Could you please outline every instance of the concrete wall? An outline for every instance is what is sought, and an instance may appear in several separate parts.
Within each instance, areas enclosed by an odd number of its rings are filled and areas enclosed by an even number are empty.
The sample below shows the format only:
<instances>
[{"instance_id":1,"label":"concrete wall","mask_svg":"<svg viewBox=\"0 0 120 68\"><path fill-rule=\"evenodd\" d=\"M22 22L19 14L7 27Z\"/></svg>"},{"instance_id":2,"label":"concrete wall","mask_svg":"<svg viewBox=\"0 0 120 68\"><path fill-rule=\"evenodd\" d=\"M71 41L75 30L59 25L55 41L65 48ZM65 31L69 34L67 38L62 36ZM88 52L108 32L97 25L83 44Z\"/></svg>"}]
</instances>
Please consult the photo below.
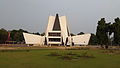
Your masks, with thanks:
<instances>
[{"instance_id":1,"label":"concrete wall","mask_svg":"<svg viewBox=\"0 0 120 68\"><path fill-rule=\"evenodd\" d=\"M72 41L73 41L75 45L88 45L91 35L92 34L82 34L84 35L80 35L72 36Z\"/></svg>"},{"instance_id":2,"label":"concrete wall","mask_svg":"<svg viewBox=\"0 0 120 68\"><path fill-rule=\"evenodd\" d=\"M25 41L26 44L35 44L44 45L44 39L45 41L44 36L42 36L31 34L27 33L23 33L23 34Z\"/></svg>"}]
</instances>

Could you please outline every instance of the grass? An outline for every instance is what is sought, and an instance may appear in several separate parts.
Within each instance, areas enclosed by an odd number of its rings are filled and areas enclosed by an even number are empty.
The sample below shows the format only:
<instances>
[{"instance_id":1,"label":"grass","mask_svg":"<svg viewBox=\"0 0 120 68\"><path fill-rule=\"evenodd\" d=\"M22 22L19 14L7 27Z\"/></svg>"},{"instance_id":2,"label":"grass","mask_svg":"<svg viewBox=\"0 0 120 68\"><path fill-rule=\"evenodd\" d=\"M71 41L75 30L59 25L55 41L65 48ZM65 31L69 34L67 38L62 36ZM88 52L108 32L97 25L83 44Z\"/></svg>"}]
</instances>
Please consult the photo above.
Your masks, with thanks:
<instances>
[{"instance_id":1,"label":"grass","mask_svg":"<svg viewBox=\"0 0 120 68\"><path fill-rule=\"evenodd\" d=\"M39 50L28 50L30 51L25 50L21 50L17 51L18 50L12 51L0 51L0 68L120 68L120 53L114 54L108 54L107 50L85 50L87 49L83 50L61 50L53 49L55 50L49 49L39 49L41 50L37 49ZM86 57L96 57L94 58L84 58ZM64 60L66 59L71 59L69 60ZM113 50L112 53L114 53Z\"/></svg>"}]
</instances>

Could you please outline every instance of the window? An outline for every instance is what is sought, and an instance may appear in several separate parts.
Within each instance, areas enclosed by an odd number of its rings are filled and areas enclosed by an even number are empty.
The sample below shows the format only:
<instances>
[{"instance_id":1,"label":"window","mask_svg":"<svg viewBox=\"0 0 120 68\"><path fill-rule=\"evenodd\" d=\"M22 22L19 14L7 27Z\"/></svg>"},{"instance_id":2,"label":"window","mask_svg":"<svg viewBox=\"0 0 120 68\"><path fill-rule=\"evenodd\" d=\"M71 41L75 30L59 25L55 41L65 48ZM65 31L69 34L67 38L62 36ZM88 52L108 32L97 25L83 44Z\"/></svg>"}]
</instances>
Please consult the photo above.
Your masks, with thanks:
<instances>
[{"instance_id":1,"label":"window","mask_svg":"<svg viewBox=\"0 0 120 68\"><path fill-rule=\"evenodd\" d=\"M60 42L60 38L49 38L49 41L54 42Z\"/></svg>"},{"instance_id":2,"label":"window","mask_svg":"<svg viewBox=\"0 0 120 68\"><path fill-rule=\"evenodd\" d=\"M61 33L48 33L49 36L61 36Z\"/></svg>"}]
</instances>

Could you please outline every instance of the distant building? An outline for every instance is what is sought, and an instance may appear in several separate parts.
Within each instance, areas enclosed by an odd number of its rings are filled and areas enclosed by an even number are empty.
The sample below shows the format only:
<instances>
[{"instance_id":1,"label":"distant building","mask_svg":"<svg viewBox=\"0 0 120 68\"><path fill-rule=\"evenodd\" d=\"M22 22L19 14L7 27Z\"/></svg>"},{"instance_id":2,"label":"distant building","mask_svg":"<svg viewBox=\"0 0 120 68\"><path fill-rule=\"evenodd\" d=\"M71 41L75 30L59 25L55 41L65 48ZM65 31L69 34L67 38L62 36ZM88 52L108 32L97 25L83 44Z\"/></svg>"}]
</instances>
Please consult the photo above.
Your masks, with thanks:
<instances>
[{"instance_id":1,"label":"distant building","mask_svg":"<svg viewBox=\"0 0 120 68\"><path fill-rule=\"evenodd\" d=\"M91 34L87 34L72 36L71 37L70 32L67 21L66 16L59 16L57 13L56 16L49 16L49 18L47 28L45 32L45 36L33 35L34 34L23 33L23 34L25 41L26 44L35 44L39 45L37 44L42 45L74 45L72 44L77 45L75 44L80 45L88 45L88 44Z\"/></svg>"}]
</instances>

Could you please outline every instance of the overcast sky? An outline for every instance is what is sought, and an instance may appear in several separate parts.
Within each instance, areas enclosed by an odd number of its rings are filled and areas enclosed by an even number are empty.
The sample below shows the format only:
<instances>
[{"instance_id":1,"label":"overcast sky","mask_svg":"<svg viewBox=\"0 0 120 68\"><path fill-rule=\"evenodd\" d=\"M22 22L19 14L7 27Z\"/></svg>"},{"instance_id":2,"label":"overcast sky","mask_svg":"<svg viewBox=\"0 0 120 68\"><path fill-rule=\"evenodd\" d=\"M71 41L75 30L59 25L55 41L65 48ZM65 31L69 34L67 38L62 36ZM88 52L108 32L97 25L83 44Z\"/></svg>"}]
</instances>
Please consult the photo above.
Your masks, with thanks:
<instances>
[{"instance_id":1,"label":"overcast sky","mask_svg":"<svg viewBox=\"0 0 120 68\"><path fill-rule=\"evenodd\" d=\"M8 30L17 29L24 29L30 32L39 32L41 33L45 31L48 21L48 16L53 15L53 16L57 13L59 13L60 16L67 16L67 19L69 26L71 32L76 34L79 32L91 33L95 33L96 31L97 21L104 17L104 19L105 17L107 22L113 22L113 19L117 17L120 17L120 0L0 0L0 28L4 28Z\"/></svg>"}]
</instances>

